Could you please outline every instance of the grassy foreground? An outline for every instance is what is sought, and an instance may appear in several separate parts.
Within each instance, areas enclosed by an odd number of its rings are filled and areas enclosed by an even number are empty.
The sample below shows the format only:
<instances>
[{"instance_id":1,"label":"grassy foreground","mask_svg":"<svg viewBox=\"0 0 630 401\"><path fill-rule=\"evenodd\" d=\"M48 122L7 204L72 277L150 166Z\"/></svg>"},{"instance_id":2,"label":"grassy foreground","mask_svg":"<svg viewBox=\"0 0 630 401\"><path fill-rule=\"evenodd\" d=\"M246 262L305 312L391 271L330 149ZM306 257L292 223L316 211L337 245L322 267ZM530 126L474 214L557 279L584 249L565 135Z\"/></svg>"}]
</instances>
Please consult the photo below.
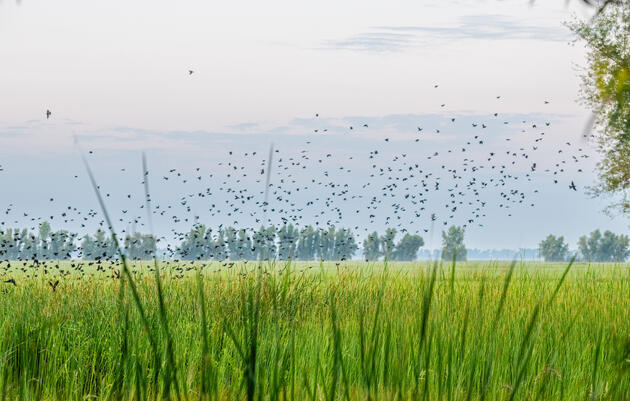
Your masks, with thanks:
<instances>
[{"instance_id":1,"label":"grassy foreground","mask_svg":"<svg viewBox=\"0 0 630 401\"><path fill-rule=\"evenodd\" d=\"M2 281L13 278L17 284L2 283L0 297L0 399L49 400L171 399L332 400L630 400L630 268L626 265L575 265L533 264L481 263L433 265L429 263L396 264L348 262L340 264L266 264L258 268L251 263L220 264L165 266L159 284L144 264L135 267L133 287L123 273L117 280L109 269L75 271L66 264L47 272L0 265Z\"/></svg>"}]
</instances>

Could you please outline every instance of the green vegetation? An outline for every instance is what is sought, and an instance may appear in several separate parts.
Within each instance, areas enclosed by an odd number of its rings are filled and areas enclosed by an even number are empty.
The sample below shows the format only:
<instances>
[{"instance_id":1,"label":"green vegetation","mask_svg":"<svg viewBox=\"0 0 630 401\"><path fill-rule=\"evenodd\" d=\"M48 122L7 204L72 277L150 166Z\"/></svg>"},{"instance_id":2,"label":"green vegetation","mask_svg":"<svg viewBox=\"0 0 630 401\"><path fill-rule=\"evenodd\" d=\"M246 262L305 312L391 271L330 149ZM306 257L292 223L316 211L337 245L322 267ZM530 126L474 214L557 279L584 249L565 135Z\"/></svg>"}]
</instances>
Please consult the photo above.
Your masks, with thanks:
<instances>
[{"instance_id":1,"label":"green vegetation","mask_svg":"<svg viewBox=\"0 0 630 401\"><path fill-rule=\"evenodd\" d=\"M540 254L544 259L545 261L549 261L554 262L563 261L567 259L569 252L569 248L565 241L563 236L557 237L551 234L547 236L547 238L540 242L539 246Z\"/></svg>"},{"instance_id":2,"label":"green vegetation","mask_svg":"<svg viewBox=\"0 0 630 401\"><path fill-rule=\"evenodd\" d=\"M3 399L48 400L188 399L313 400L628 400L630 396L630 266L615 264L528 264L466 263L435 265L429 263L297 262L290 264L221 262L139 262L127 267L115 262L48 262L46 268L27 262L0 263L2 279L16 281L1 284L0 311L3 317L0 333L0 395Z\"/></svg>"},{"instance_id":3,"label":"green vegetation","mask_svg":"<svg viewBox=\"0 0 630 401\"><path fill-rule=\"evenodd\" d=\"M467 258L467 251L464 242L464 236L465 232L464 228L455 226L450 226L447 232L442 232L442 259L448 261L455 259L458 261L465 261Z\"/></svg>"},{"instance_id":4,"label":"green vegetation","mask_svg":"<svg viewBox=\"0 0 630 401\"><path fill-rule=\"evenodd\" d=\"M414 235L407 233L396 244L395 239L397 234L397 230L393 228L388 228L384 235L379 236L377 232L370 233L363 242L363 256L365 261L374 261L379 260L382 256L385 260L392 261L411 261L416 259L419 250L424 244L423 238L418 235Z\"/></svg>"},{"instance_id":5,"label":"green vegetation","mask_svg":"<svg viewBox=\"0 0 630 401\"><path fill-rule=\"evenodd\" d=\"M592 192L596 195L620 195L620 201L611 205L611 210L617 210L623 213L630 213L630 199L627 194L630 186L630 2L626 0L608 1L604 3L609 6L600 10L591 21L577 21L569 25L587 47L587 64L582 75L582 90L581 99L593 112L593 123L595 130L587 135L594 138L602 158L598 165L599 182Z\"/></svg>"},{"instance_id":6,"label":"green vegetation","mask_svg":"<svg viewBox=\"0 0 630 401\"><path fill-rule=\"evenodd\" d=\"M595 230L588 236L583 236L579 238L578 245L578 249L582 259L586 261L605 262L609 261L616 262L625 261L630 255L630 238L626 235L618 235L606 230L602 235L600 230Z\"/></svg>"}]
</instances>

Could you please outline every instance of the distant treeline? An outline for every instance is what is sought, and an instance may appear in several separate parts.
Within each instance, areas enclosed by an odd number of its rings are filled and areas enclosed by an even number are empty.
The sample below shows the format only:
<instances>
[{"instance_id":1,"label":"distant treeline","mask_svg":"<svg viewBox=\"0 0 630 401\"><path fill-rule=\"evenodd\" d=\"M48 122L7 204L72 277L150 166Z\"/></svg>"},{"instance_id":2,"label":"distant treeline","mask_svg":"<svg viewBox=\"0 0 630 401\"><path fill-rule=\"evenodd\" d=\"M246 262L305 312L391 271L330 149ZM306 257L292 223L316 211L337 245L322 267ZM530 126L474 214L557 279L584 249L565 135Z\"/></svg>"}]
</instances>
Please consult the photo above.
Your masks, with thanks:
<instances>
[{"instance_id":1,"label":"distant treeline","mask_svg":"<svg viewBox=\"0 0 630 401\"><path fill-rule=\"evenodd\" d=\"M616 234L610 231L606 231L602 234L599 230L595 230L587 236L580 236L577 246L578 250L577 255L580 260L588 262L625 262L630 256L630 237L623 234ZM547 261L564 261L569 259L573 256L569 250L569 246L562 236L557 237L551 234L539 244L541 256Z\"/></svg>"},{"instance_id":2,"label":"distant treeline","mask_svg":"<svg viewBox=\"0 0 630 401\"><path fill-rule=\"evenodd\" d=\"M261 227L257 230L238 229L230 227L213 230L199 223L180 237L180 243L165 256L190 260L347 260L354 257L359 247L354 233L348 228L338 228L331 226L326 229L316 228L309 226L299 229L291 225ZM40 224L38 234L25 229L10 229L0 232L0 258L7 260L40 260L81 258L89 260L109 260L117 258L116 248L110 233L98 229L95 234L82 236L64 230L53 232L48 222ZM391 260L416 260L418 250L425 243L420 236L407 234L395 243L396 230L390 229L383 235L374 232L363 242L364 256L365 260L376 260L380 258ZM157 240L151 235L135 233L124 237L120 244L128 259L150 259L156 254Z\"/></svg>"},{"instance_id":3,"label":"distant treeline","mask_svg":"<svg viewBox=\"0 0 630 401\"><path fill-rule=\"evenodd\" d=\"M8 229L4 231L0 230L0 259L9 260L66 260L78 257L90 260L97 260L104 259L111 260L117 258L116 248L110 233L98 229L94 236L86 235L79 240L78 234L62 230L53 232L48 222L42 222L37 234L25 229ZM156 241L153 236L139 233L125 236L120 245L124 247L127 257L133 259L145 259L152 258L156 250Z\"/></svg>"},{"instance_id":4,"label":"distant treeline","mask_svg":"<svg viewBox=\"0 0 630 401\"><path fill-rule=\"evenodd\" d=\"M359 248L356 237L351 229L332 226L325 229L308 226L301 229L291 225L261 227L257 230L220 227L215 230L198 223L188 232L180 235L178 245L172 248L168 246L161 257L189 260L348 260L355 257ZM464 232L462 228L454 226L442 233L442 250L419 249L425 244L422 236L406 233L400 237L394 228L386 229L384 234L374 232L368 235L362 243L362 259L369 261L386 259L392 261L410 261L420 259L468 260L502 260L543 258L547 261L565 261L576 255L578 260L590 262L622 262L630 258L630 237L606 231L602 234L598 229L578 240L577 252L571 252L563 237L549 236L540 243L539 249L504 250L492 250L466 249L464 243ZM14 229L0 230L0 260L65 260L75 258L90 260L111 260L119 258L110 233L100 229L93 235L80 236L66 230L52 231L50 223L42 222L37 233L24 229ZM157 252L158 241L152 235L137 233L125 235L119 242L128 259L139 260L151 259Z\"/></svg>"},{"instance_id":5,"label":"distant treeline","mask_svg":"<svg viewBox=\"0 0 630 401\"><path fill-rule=\"evenodd\" d=\"M355 234L348 228L338 228L331 226L326 229L316 228L309 226L299 229L290 224L277 228L273 226L261 227L255 231L230 227L213 230L203 225L198 225L183 236L182 241L176 250L177 256L189 260L211 259L216 260L266 260L270 259L289 260L349 260L356 254L358 247ZM373 232L363 243L363 255L366 260L376 260L382 257L391 260L416 260L418 250L425 243L420 236L407 234L395 243L396 230L390 229L383 235Z\"/></svg>"}]
</instances>

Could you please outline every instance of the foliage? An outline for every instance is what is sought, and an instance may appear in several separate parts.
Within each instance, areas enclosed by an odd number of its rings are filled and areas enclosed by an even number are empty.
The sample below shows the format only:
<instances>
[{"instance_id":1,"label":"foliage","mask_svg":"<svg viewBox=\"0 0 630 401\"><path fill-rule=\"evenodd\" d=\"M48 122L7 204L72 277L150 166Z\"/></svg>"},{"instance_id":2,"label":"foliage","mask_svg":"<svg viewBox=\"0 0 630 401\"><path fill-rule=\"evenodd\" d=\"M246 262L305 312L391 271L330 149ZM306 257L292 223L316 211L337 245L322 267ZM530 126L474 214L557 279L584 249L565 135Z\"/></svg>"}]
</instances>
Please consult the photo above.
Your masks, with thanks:
<instances>
[{"instance_id":1,"label":"foliage","mask_svg":"<svg viewBox=\"0 0 630 401\"><path fill-rule=\"evenodd\" d=\"M595 130L589 134L595 141L602 158L598 165L599 184L591 190L594 195L611 195L618 194L622 197L619 203L613 204L609 210L616 210L630 214L630 203L628 191L630 187L630 2L625 0L615 2L600 12L590 21L577 21L568 25L585 44L587 49L587 65L582 78L582 88L581 99L594 113L593 126Z\"/></svg>"},{"instance_id":2,"label":"foliage","mask_svg":"<svg viewBox=\"0 0 630 401\"><path fill-rule=\"evenodd\" d=\"M156 239L151 235L135 232L134 234L125 236L124 246L127 258L131 260L148 260L153 258L156 253Z\"/></svg>"},{"instance_id":3,"label":"foliage","mask_svg":"<svg viewBox=\"0 0 630 401\"><path fill-rule=\"evenodd\" d=\"M363 256L366 261L373 261L378 260L381 255L382 255L381 251L380 238L376 231L367 236L367 237L363 242Z\"/></svg>"},{"instance_id":4,"label":"foliage","mask_svg":"<svg viewBox=\"0 0 630 401\"><path fill-rule=\"evenodd\" d=\"M453 260L454 256L457 261L463 261L467 260L467 251L464 242L464 237L465 231L463 227L451 226L447 232L442 231L442 259L446 261Z\"/></svg>"},{"instance_id":5,"label":"foliage","mask_svg":"<svg viewBox=\"0 0 630 401\"><path fill-rule=\"evenodd\" d=\"M395 239L397 231L393 228L388 228L385 233L380 239L381 253L386 260L392 260L395 249Z\"/></svg>"},{"instance_id":6,"label":"foliage","mask_svg":"<svg viewBox=\"0 0 630 401\"><path fill-rule=\"evenodd\" d=\"M540 254L544 259L546 261L555 262L560 261L564 261L567 259L569 251L568 246L564 241L564 237L562 236L556 237L550 234L546 239L540 242L539 246Z\"/></svg>"},{"instance_id":7,"label":"foliage","mask_svg":"<svg viewBox=\"0 0 630 401\"><path fill-rule=\"evenodd\" d=\"M624 262L630 255L630 238L625 235L618 235L606 230L602 236L600 230L595 230L587 236L580 237L578 243L578 250L582 259L591 262Z\"/></svg>"},{"instance_id":8,"label":"foliage","mask_svg":"<svg viewBox=\"0 0 630 401\"><path fill-rule=\"evenodd\" d=\"M406 233L401 239L396 246L394 253L394 260L401 261L412 261L417 258L418 250L424 245L424 241L421 236Z\"/></svg>"},{"instance_id":9,"label":"foliage","mask_svg":"<svg viewBox=\"0 0 630 401\"><path fill-rule=\"evenodd\" d=\"M5 231L0 231L0 257L9 260L20 260L31 259L40 260L63 259L69 259L77 249L75 242L77 235L64 230L53 232L48 222L42 222L39 227L39 237L25 229L8 229Z\"/></svg>"}]
</instances>

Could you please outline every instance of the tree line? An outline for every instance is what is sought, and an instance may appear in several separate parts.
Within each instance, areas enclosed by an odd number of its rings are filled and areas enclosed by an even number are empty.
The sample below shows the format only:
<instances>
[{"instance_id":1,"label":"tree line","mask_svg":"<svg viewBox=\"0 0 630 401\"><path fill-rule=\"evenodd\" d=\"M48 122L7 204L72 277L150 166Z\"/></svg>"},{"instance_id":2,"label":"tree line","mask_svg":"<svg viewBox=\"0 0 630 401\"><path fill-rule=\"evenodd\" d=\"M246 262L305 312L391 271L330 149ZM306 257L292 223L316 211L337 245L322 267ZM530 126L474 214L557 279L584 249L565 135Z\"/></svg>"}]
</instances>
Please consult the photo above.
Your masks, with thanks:
<instances>
[{"instance_id":1,"label":"tree line","mask_svg":"<svg viewBox=\"0 0 630 401\"><path fill-rule=\"evenodd\" d=\"M214 260L268 260L272 259L287 260L343 260L352 259L358 248L355 236L350 229L331 226L326 229L317 229L309 225L301 230L290 224L279 227L272 226L266 227L262 226L255 231L230 227L225 228L221 227L215 231L202 224L198 224L185 234L182 241L175 251L182 259L193 260L209 259Z\"/></svg>"},{"instance_id":2,"label":"tree line","mask_svg":"<svg viewBox=\"0 0 630 401\"><path fill-rule=\"evenodd\" d=\"M331 226L326 229L307 226L301 229L291 225L261 227L257 230L239 229L232 227L213 229L199 223L180 237L181 241L172 254L185 260L348 260L354 257L358 249L357 239L351 229ZM111 260L117 258L117 252L112 237L108 232L98 229L94 235L85 235L79 239L78 234L63 230L53 231L48 221L39 225L37 234L25 229L12 229L0 230L0 260L65 260L78 257L88 260ZM422 236L406 233L397 240L398 231L390 227L382 234L375 232L368 235L362 243L362 258L367 261L387 260L392 261L414 261L424 243ZM589 262L624 262L630 258L630 236L596 230L578 239L576 256L578 260ZM144 260L152 258L157 253L157 240L151 235L136 232L125 236L121 242L126 258L134 260ZM453 226L442 232L442 259L464 261L467 257L467 250L464 243L465 230L461 227ZM539 255L546 261L565 261L573 257L563 236L550 235L539 243Z\"/></svg>"},{"instance_id":3,"label":"tree line","mask_svg":"<svg viewBox=\"0 0 630 401\"><path fill-rule=\"evenodd\" d=\"M185 260L345 260L353 258L359 248L355 234L348 228L329 227L325 229L308 226L301 229L291 225L261 227L257 230L239 229L232 227L220 227L216 230L199 223L180 237L181 242L173 250L172 255ZM117 251L110 233L100 229L94 234L81 237L65 230L53 232L48 222L42 222L37 233L22 229L8 229L0 232L0 259L11 260L64 260L74 258L90 260L111 260L117 258ZM397 231L389 228L383 236L374 231L363 243L363 257L369 261L381 259L407 261L416 260L419 249L425 244L421 236L406 234L396 241ZM136 260L149 259L157 253L157 241L153 236L136 232L125 236L121 243L127 258Z\"/></svg>"},{"instance_id":4,"label":"tree line","mask_svg":"<svg viewBox=\"0 0 630 401\"><path fill-rule=\"evenodd\" d=\"M630 256L630 239L627 235L621 234L616 234L606 230L603 234L599 230L595 230L588 235L581 236L578 241L576 259L588 262L625 262ZM547 261L565 261L572 257L569 247L563 236L555 236L551 234L539 243L540 255Z\"/></svg>"},{"instance_id":5,"label":"tree line","mask_svg":"<svg viewBox=\"0 0 630 401\"><path fill-rule=\"evenodd\" d=\"M117 251L113 240L110 234L102 230L98 230L93 236L87 235L82 237L78 244L78 234L69 232L65 230L52 231L49 222L44 222L39 225L38 232L34 233L26 229L14 229L0 230L0 259L9 260L67 260L77 256L87 260L111 260L117 258ZM121 244L127 257L134 260L149 259L155 255L157 241L153 236L139 233L134 233L125 236Z\"/></svg>"}]
</instances>

